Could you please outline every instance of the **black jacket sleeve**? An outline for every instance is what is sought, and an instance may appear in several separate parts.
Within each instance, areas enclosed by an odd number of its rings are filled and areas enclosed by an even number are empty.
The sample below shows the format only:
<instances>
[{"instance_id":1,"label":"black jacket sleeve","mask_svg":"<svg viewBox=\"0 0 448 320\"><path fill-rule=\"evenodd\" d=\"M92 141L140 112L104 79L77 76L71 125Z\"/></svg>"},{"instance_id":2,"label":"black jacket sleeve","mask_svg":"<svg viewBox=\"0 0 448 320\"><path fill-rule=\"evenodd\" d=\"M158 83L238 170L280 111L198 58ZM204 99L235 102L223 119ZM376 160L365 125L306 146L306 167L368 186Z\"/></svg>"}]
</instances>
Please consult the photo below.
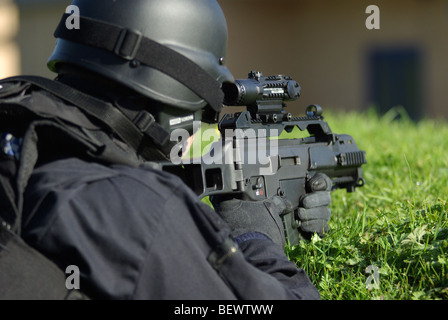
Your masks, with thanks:
<instances>
[{"instance_id":1,"label":"black jacket sleeve","mask_svg":"<svg viewBox=\"0 0 448 320\"><path fill-rule=\"evenodd\" d=\"M251 240L241 243L240 248L219 271L213 268L209 261L214 235L219 239L228 238L229 231L225 224L213 210L201 202L177 177L156 170L114 166L109 167L76 159L65 159L47 164L36 169L31 178L25 194L23 237L30 244L52 260L63 270L72 265L76 265L81 273L80 288L92 299L299 299L314 299L320 296L304 272L287 259L282 249L267 239ZM212 228L207 228L207 221L212 221Z\"/></svg>"},{"instance_id":2,"label":"black jacket sleeve","mask_svg":"<svg viewBox=\"0 0 448 320\"><path fill-rule=\"evenodd\" d=\"M239 245L247 261L258 269L274 277L284 289L297 298L302 299L320 299L320 295L315 287L311 282L304 270L297 267L293 262L289 261L285 254L283 249L268 238L264 239L253 239L242 242Z\"/></svg>"}]
</instances>

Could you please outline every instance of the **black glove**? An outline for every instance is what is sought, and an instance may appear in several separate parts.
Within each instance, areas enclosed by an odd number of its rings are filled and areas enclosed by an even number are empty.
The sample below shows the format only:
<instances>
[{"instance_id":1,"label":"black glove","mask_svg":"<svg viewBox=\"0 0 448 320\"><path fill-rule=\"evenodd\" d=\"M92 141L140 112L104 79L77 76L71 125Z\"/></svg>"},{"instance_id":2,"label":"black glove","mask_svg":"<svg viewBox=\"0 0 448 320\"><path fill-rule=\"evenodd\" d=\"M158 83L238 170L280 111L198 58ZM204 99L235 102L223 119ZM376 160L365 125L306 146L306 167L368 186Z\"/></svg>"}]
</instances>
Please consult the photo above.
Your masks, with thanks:
<instances>
[{"instance_id":1,"label":"black glove","mask_svg":"<svg viewBox=\"0 0 448 320\"><path fill-rule=\"evenodd\" d=\"M283 225L280 216L283 213L291 210L287 203L280 196L275 196L269 199L257 201L246 201L234 198L229 200L225 200L221 197L213 196L210 199L217 213L228 223L232 230L231 237L235 238L243 234L251 232L257 232L263 234L274 242L283 247L285 246L285 238Z\"/></svg>"},{"instance_id":2,"label":"black glove","mask_svg":"<svg viewBox=\"0 0 448 320\"><path fill-rule=\"evenodd\" d=\"M307 181L306 185L307 193L301 196L298 211L298 217L301 223L300 228L305 238L310 238L312 234L317 233L321 238L329 230L328 221L331 215L331 211L328 207L331 202L331 198L332 180L326 175L321 173L317 173Z\"/></svg>"}]
</instances>

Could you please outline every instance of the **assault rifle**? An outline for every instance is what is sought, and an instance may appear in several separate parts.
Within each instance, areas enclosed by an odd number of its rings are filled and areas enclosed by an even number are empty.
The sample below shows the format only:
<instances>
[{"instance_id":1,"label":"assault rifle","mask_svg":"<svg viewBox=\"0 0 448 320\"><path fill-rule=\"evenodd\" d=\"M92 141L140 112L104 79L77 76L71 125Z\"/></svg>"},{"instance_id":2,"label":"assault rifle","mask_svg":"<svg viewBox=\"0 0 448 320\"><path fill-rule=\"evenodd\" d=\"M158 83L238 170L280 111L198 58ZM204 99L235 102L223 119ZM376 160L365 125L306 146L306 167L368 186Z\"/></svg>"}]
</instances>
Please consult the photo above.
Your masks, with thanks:
<instances>
[{"instance_id":1,"label":"assault rifle","mask_svg":"<svg viewBox=\"0 0 448 320\"><path fill-rule=\"evenodd\" d=\"M247 79L240 80L224 88L226 95L225 104L231 106L246 106L247 110L233 114L225 114L217 125L222 139L211 144L210 150L199 159L176 165L172 163L163 163L162 168L179 176L202 198L214 195L231 195L237 198L253 201L261 200L277 195L284 197L292 204L294 210L282 216L286 237L291 245L296 245L301 238L299 228L300 224L297 216L300 196L306 192L306 181L316 173L324 173L332 179L334 189L345 188L349 193L364 185L361 166L366 163L365 152L359 150L353 138L349 135L332 133L328 124L323 119L321 106L311 105L306 110L306 116L294 117L285 111L285 101L297 100L301 92L301 86L289 77L282 75L265 77L259 72L252 71ZM295 127L310 135L302 138L279 139L280 132L292 132Z\"/></svg>"}]
</instances>

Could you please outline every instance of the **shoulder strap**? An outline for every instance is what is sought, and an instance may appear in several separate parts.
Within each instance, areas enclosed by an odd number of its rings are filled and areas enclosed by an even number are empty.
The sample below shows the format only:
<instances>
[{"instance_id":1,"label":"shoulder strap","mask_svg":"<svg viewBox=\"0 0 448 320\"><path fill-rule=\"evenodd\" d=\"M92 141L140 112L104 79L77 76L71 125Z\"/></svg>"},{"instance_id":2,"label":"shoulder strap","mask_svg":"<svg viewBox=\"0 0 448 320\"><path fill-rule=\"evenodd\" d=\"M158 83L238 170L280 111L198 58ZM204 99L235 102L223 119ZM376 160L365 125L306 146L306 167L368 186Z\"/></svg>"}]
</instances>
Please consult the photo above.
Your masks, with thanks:
<instances>
[{"instance_id":1,"label":"shoulder strap","mask_svg":"<svg viewBox=\"0 0 448 320\"><path fill-rule=\"evenodd\" d=\"M158 124L150 113L143 110L138 118L133 122L117 109L111 105L79 91L71 87L60 82L37 76L17 76L1 80L0 83L12 81L22 81L30 83L45 90L58 97L78 107L88 115L94 118L102 123L135 150L145 156L151 157L155 152L143 144L145 136L158 147L165 155L169 154L172 147L172 143L169 138L169 133Z\"/></svg>"},{"instance_id":2,"label":"shoulder strap","mask_svg":"<svg viewBox=\"0 0 448 320\"><path fill-rule=\"evenodd\" d=\"M118 128L116 134L131 146L137 149L143 135L130 121L115 108L71 88L61 83L40 77L28 76L22 76L0 80L0 87L4 87L0 92L0 114L2 126L0 132L0 216L11 228L15 232L20 235L21 217L23 193L38 158L38 151L37 142L41 143L36 130L38 125L40 131L44 126L49 130L60 130L55 132L63 133L72 139L70 145L74 148L84 148L87 155L99 160L111 163L131 163L122 154L115 149L113 143L106 138L109 134L94 130L88 131L85 126L88 116L102 122L106 126L111 129ZM60 110L49 100L38 100L37 94L31 101L28 96L23 94L32 84L53 95L71 103L84 112L82 117L76 117L76 114L72 114L71 121L74 125L59 120L64 120ZM17 146L17 152L7 152L13 143ZM19 127L23 128L17 131L18 136L14 137L15 133L9 130L16 131ZM41 104L33 108L33 103ZM80 127L85 128L77 133ZM75 146L72 142L80 142ZM62 137L58 133L57 138ZM16 143L19 139L21 143ZM20 158L16 156L20 154Z\"/></svg>"}]
</instances>

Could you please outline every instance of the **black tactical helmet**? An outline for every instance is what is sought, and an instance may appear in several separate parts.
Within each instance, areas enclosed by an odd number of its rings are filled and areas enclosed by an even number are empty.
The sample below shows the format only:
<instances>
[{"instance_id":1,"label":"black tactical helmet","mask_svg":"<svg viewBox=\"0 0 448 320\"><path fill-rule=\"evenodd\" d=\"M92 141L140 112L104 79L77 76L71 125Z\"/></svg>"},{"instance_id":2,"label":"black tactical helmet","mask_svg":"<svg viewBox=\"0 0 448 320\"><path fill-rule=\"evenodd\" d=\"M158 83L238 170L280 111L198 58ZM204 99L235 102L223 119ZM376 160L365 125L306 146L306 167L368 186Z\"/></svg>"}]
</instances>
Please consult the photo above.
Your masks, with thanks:
<instances>
[{"instance_id":1,"label":"black tactical helmet","mask_svg":"<svg viewBox=\"0 0 448 320\"><path fill-rule=\"evenodd\" d=\"M222 11L216 0L75 0L71 3L79 10L80 19L79 28L74 25L70 26L70 19L75 19L76 11L65 14L55 34L58 39L55 49L48 62L49 69L57 73L65 65L80 67L120 83L147 97L159 102L169 110L166 119L157 119L165 129L174 129L166 127L183 119L191 120L193 114L197 115L200 110L207 109L215 116L222 106L222 98L221 83L234 81L230 72L224 65L227 43L227 24ZM178 117L178 121L173 121L172 117Z\"/></svg>"}]
</instances>

